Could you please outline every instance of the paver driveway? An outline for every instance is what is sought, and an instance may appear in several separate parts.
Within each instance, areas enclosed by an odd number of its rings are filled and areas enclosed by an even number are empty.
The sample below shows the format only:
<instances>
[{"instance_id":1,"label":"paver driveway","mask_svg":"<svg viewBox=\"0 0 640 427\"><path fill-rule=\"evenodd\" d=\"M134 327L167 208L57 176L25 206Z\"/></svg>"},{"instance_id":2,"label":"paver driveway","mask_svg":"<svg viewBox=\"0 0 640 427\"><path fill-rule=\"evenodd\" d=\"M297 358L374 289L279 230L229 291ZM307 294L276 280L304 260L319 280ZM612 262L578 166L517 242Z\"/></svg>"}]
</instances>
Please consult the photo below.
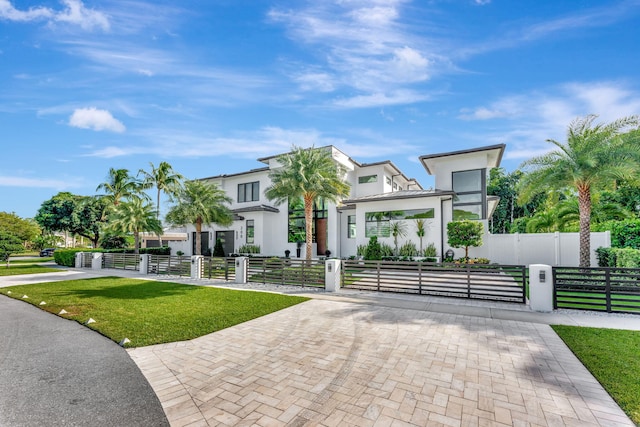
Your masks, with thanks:
<instances>
[{"instance_id":1,"label":"paver driveway","mask_svg":"<svg viewBox=\"0 0 640 427\"><path fill-rule=\"evenodd\" d=\"M190 341L132 349L130 353L158 395L172 425L256 425L267 426L288 425L361 426L430 425L463 426L634 425L547 325L323 300L313 300L240 325Z\"/></svg>"}]
</instances>

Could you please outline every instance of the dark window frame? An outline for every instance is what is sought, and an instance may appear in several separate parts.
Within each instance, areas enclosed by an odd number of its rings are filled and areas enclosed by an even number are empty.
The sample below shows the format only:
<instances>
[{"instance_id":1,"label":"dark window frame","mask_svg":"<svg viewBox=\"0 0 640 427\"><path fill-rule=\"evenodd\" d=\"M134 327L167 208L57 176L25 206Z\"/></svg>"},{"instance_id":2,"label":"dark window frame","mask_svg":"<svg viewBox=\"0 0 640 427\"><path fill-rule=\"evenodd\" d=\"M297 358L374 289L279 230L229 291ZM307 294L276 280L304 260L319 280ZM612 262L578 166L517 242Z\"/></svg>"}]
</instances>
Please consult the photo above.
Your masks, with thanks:
<instances>
[{"instance_id":1,"label":"dark window frame","mask_svg":"<svg viewBox=\"0 0 640 427\"><path fill-rule=\"evenodd\" d=\"M238 184L238 190L237 199L238 203L242 203L256 201L260 200L260 181L252 181L254 182L244 183Z\"/></svg>"},{"instance_id":2,"label":"dark window frame","mask_svg":"<svg viewBox=\"0 0 640 427\"><path fill-rule=\"evenodd\" d=\"M480 208L480 217L475 220L482 220L487 219L487 208L486 185L486 168L478 168L480 169L461 170L452 172L452 189L456 194L454 197L452 204L452 216L453 220L465 219L463 218L456 217L456 208L462 211L471 212L464 209L466 207L475 206ZM461 191L457 192L455 186L455 178L456 174L465 173L469 172L478 172L480 180L480 189L472 191ZM474 202L456 202L456 196L460 196L469 195L479 195L480 201Z\"/></svg>"},{"instance_id":3,"label":"dark window frame","mask_svg":"<svg viewBox=\"0 0 640 427\"><path fill-rule=\"evenodd\" d=\"M251 219L250 220L246 220L246 229L245 240L247 244L254 244L255 242L255 220Z\"/></svg>"}]
</instances>

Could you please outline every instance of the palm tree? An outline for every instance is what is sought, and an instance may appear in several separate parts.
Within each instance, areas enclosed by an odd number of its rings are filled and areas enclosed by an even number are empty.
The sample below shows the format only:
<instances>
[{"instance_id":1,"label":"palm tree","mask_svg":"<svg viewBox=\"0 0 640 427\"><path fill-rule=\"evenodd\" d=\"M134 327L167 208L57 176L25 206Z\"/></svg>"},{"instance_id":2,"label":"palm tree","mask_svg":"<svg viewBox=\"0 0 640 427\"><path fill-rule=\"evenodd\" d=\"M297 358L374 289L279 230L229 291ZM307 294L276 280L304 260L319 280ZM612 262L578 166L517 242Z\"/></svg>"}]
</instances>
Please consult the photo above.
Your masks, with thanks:
<instances>
[{"instance_id":1,"label":"palm tree","mask_svg":"<svg viewBox=\"0 0 640 427\"><path fill-rule=\"evenodd\" d=\"M400 221L394 221L390 226L390 232L394 239L394 247L395 245L394 255L398 257L398 237L405 237L407 233L407 228L405 223Z\"/></svg>"},{"instance_id":2,"label":"palm tree","mask_svg":"<svg viewBox=\"0 0 640 427\"><path fill-rule=\"evenodd\" d=\"M158 220L160 213L160 201L161 191L168 195L175 195L183 185L182 183L184 179L182 175L173 171L172 167L169 163L162 161L157 168L150 162L151 171L148 172L142 169L139 170L138 175L142 174L143 178L142 187L146 189L155 187L157 191L156 204L156 213ZM162 239L161 234L158 234L159 241L159 245L162 246Z\"/></svg>"},{"instance_id":3,"label":"palm tree","mask_svg":"<svg viewBox=\"0 0 640 427\"><path fill-rule=\"evenodd\" d=\"M570 188L577 192L579 208L580 254L580 267L588 267L590 263L590 234L591 198L594 191L614 186L616 181L622 179L631 179L637 176L639 168L639 131L629 131L633 127L637 127L640 119L636 116L626 117L607 124L594 124L595 115L589 115L583 118L578 118L571 122L568 128L566 144L551 139L547 140L556 147L554 151L531 159L523 163L526 173L521 179L520 200L527 201L542 188L561 190Z\"/></svg>"},{"instance_id":4,"label":"palm tree","mask_svg":"<svg viewBox=\"0 0 640 427\"><path fill-rule=\"evenodd\" d=\"M345 171L341 166L332 159L330 151L312 147L308 149L293 146L291 152L280 156L278 160L282 167L271 170L269 176L273 184L265 190L266 197L270 200L275 200L276 204L281 204L293 199L302 199L304 203L306 254L306 260L310 262L312 251L312 235L313 205L316 200L322 198L327 201L338 202L341 197L347 196L350 192L350 187L343 179Z\"/></svg>"},{"instance_id":5,"label":"palm tree","mask_svg":"<svg viewBox=\"0 0 640 427\"><path fill-rule=\"evenodd\" d=\"M182 189L173 198L176 204L170 208L166 216L167 221L176 225L182 225L193 224L196 230L195 247L195 255L201 255L201 241L202 226L214 223L226 226L233 222L233 214L226 205L232 201L223 190L219 189L216 185L202 181L187 181Z\"/></svg>"},{"instance_id":6,"label":"palm tree","mask_svg":"<svg viewBox=\"0 0 640 427\"><path fill-rule=\"evenodd\" d=\"M104 191L106 194L102 197L108 201L110 205L118 206L123 199L127 199L136 196L143 195L141 196L147 198L149 197L142 193L143 190L141 182L129 175L129 171L126 169L120 169L110 168L109 173L108 180L98 185L95 191Z\"/></svg>"},{"instance_id":7,"label":"palm tree","mask_svg":"<svg viewBox=\"0 0 640 427\"><path fill-rule=\"evenodd\" d=\"M419 253L421 257L423 254L423 239L426 234L426 223L425 219L417 219L415 220L416 230L416 234L419 238L420 242L420 251Z\"/></svg>"},{"instance_id":8,"label":"palm tree","mask_svg":"<svg viewBox=\"0 0 640 427\"><path fill-rule=\"evenodd\" d=\"M158 233L162 231L162 226L151 204L138 197L133 197L126 201L122 202L115 207L109 218L109 223L108 227L114 231L128 233L132 233L134 237L134 248L135 254L139 254L139 232L149 232Z\"/></svg>"}]
</instances>

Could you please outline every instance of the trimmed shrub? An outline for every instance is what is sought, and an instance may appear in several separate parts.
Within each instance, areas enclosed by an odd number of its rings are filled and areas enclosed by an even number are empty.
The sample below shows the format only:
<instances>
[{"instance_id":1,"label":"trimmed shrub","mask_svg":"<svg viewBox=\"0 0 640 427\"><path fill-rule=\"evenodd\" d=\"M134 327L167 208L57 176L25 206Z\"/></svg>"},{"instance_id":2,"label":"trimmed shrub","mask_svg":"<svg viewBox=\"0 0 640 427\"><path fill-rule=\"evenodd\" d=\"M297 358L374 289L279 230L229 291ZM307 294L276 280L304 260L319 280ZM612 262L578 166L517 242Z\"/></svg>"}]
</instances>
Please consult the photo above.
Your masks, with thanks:
<instances>
[{"instance_id":1,"label":"trimmed shrub","mask_svg":"<svg viewBox=\"0 0 640 427\"><path fill-rule=\"evenodd\" d=\"M258 245L248 244L242 245L244 246L239 247L237 251L236 252L240 254L259 254L261 251L261 247Z\"/></svg>"},{"instance_id":2,"label":"trimmed shrub","mask_svg":"<svg viewBox=\"0 0 640 427\"><path fill-rule=\"evenodd\" d=\"M614 248L615 255L616 261L615 260L616 267L629 268L636 268L640 267L640 250L631 248Z\"/></svg>"},{"instance_id":3,"label":"trimmed shrub","mask_svg":"<svg viewBox=\"0 0 640 427\"><path fill-rule=\"evenodd\" d=\"M225 255L223 245L221 239L216 239L216 243L214 247L213 254L214 257L225 257Z\"/></svg>"},{"instance_id":4,"label":"trimmed shrub","mask_svg":"<svg viewBox=\"0 0 640 427\"><path fill-rule=\"evenodd\" d=\"M411 241L406 241L399 249L399 256L402 257L412 257L417 255L418 251L416 245Z\"/></svg>"},{"instance_id":5,"label":"trimmed shrub","mask_svg":"<svg viewBox=\"0 0 640 427\"><path fill-rule=\"evenodd\" d=\"M611 234L611 246L614 248L629 248L640 249L640 220L636 219L628 219L630 220L616 221L608 221L598 228L605 230L610 230Z\"/></svg>"},{"instance_id":6,"label":"trimmed shrub","mask_svg":"<svg viewBox=\"0 0 640 427\"><path fill-rule=\"evenodd\" d=\"M613 248L604 247L600 247L595 250L598 264L599 267L616 267L616 254Z\"/></svg>"},{"instance_id":7,"label":"trimmed shrub","mask_svg":"<svg viewBox=\"0 0 640 427\"><path fill-rule=\"evenodd\" d=\"M70 267L75 267L75 254L78 252L99 252L99 250L86 249L76 248L68 248L66 249L56 249L54 252L54 261L59 265Z\"/></svg>"},{"instance_id":8,"label":"trimmed shrub","mask_svg":"<svg viewBox=\"0 0 640 427\"><path fill-rule=\"evenodd\" d=\"M372 236L369 241L368 245L367 245L364 257L367 260L381 260L382 258L381 246L378 241L377 236Z\"/></svg>"}]
</instances>

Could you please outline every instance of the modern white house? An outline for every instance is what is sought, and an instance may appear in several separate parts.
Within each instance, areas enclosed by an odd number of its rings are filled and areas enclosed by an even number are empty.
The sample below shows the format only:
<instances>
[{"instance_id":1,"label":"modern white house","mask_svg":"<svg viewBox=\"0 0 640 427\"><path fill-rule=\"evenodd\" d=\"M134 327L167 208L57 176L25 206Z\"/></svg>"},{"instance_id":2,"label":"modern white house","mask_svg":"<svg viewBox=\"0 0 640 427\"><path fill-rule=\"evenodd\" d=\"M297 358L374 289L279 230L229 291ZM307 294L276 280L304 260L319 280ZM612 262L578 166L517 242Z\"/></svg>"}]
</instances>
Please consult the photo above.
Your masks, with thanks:
<instances>
[{"instance_id":1,"label":"modern white house","mask_svg":"<svg viewBox=\"0 0 640 427\"><path fill-rule=\"evenodd\" d=\"M418 157L428 174L435 176L435 189L424 189L415 178L409 178L390 161L381 161L373 163L360 163L333 146L315 148L329 151L333 159L347 170L343 179L351 186L351 194L337 204L318 201L314 209L313 257L324 256L327 249L334 257L347 257L356 255L358 245L366 245L372 236L377 236L380 242L394 245L390 230L391 222L405 221L406 236L401 238L399 245L411 240L419 247L415 223L418 218L424 219L427 226L422 247L432 243L440 256L448 250L446 228L448 222L459 219L471 219L484 222L486 231L487 220L498 201L495 197L487 197L486 188L489 169L499 167L505 148L505 144L500 144L459 151L425 155ZM298 256L297 249L301 245L299 257L304 257L304 246L296 243L304 240L304 215L301 202L290 199L288 204L276 205L265 197L265 189L270 186L269 171L280 166L276 156L257 159L266 166L238 173L214 176L200 179L215 184L226 192L232 200L230 207L234 214L234 222L230 227L211 226L203 228L202 254L212 250L217 239L221 240L226 254L238 252L245 245L259 246L261 255L284 256L287 249L293 258ZM172 254L179 250L189 255L194 253L194 226L187 226L187 242L171 242Z\"/></svg>"}]
</instances>

